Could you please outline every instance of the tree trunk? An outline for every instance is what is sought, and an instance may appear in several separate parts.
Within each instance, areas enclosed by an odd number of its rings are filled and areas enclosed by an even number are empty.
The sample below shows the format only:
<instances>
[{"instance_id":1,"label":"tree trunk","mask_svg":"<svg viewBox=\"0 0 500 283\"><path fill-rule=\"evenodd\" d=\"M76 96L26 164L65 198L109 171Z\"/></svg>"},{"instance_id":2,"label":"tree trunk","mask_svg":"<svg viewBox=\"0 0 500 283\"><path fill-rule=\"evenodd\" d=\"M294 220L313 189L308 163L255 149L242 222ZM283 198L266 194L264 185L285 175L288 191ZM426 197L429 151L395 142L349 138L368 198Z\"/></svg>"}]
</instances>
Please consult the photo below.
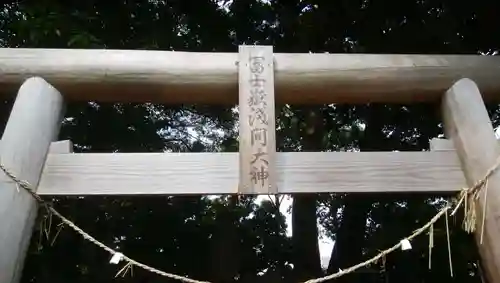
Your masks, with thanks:
<instances>
[{"instance_id":1,"label":"tree trunk","mask_svg":"<svg viewBox=\"0 0 500 283\"><path fill-rule=\"evenodd\" d=\"M214 243L212 253L213 257L211 261L212 271L211 281L215 282L224 283L234 282L239 272L239 254L238 250L239 246L239 238L234 213L236 207L238 203L238 196L230 196L228 202L228 207L223 210L217 220L217 226L214 238Z\"/></svg>"},{"instance_id":2,"label":"tree trunk","mask_svg":"<svg viewBox=\"0 0 500 283\"><path fill-rule=\"evenodd\" d=\"M336 235L336 241L332 251L331 257L329 262L328 273L334 273L363 261L363 251L366 229L366 221L367 215L371 208L374 197L374 194L349 194L344 199L344 206L341 223ZM380 117L378 107L370 106L367 111L365 134L359 143L359 147L360 151L371 151L390 150L390 143L387 142L387 137L382 131L384 124ZM366 281L370 275L366 270L360 270L350 275L346 275L334 282L357 282Z\"/></svg>"},{"instance_id":3,"label":"tree trunk","mask_svg":"<svg viewBox=\"0 0 500 283\"><path fill-rule=\"evenodd\" d=\"M316 212L316 204L317 198L316 194L298 194L293 197L292 214L293 248L294 268L295 280L299 282L322 275L321 265L319 252L318 235ZM318 113L311 110L307 111L306 128L303 138L303 151L317 151L322 150L323 124L322 117L318 117Z\"/></svg>"},{"instance_id":4,"label":"tree trunk","mask_svg":"<svg viewBox=\"0 0 500 283\"><path fill-rule=\"evenodd\" d=\"M366 225L366 216L369 211L371 202L370 197L364 194L353 194L345 196L344 203L344 208L341 223L336 235L336 241L333 248L328 268L328 273L336 273L341 269L345 269L362 261L362 250L365 237ZM363 279L360 271L350 275L346 275L338 279L334 282L359 282Z\"/></svg>"}]
</instances>

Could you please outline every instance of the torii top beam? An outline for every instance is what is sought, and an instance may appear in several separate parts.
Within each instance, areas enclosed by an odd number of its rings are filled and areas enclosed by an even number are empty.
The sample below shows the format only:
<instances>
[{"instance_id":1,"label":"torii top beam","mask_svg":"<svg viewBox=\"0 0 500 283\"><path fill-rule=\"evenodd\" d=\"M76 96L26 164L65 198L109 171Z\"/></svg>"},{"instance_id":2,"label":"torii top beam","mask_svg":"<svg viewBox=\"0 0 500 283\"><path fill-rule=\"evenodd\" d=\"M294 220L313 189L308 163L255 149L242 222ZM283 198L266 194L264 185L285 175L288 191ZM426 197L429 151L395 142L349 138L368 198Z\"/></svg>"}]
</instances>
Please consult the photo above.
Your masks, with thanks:
<instances>
[{"instance_id":1,"label":"torii top beam","mask_svg":"<svg viewBox=\"0 0 500 283\"><path fill-rule=\"evenodd\" d=\"M238 99L238 82L237 53L207 53L135 50L104 50L0 48L0 97L14 95L24 79L34 75L41 76L61 91L67 99L76 101L123 102L148 102L168 104L189 103L218 104L236 104ZM279 54L274 54L275 66L275 95L277 103L304 104L384 102L389 103L405 103L439 101L445 91L458 79L466 77L476 82L486 100L500 101L500 57L472 55L386 55L364 54Z\"/></svg>"}]
</instances>

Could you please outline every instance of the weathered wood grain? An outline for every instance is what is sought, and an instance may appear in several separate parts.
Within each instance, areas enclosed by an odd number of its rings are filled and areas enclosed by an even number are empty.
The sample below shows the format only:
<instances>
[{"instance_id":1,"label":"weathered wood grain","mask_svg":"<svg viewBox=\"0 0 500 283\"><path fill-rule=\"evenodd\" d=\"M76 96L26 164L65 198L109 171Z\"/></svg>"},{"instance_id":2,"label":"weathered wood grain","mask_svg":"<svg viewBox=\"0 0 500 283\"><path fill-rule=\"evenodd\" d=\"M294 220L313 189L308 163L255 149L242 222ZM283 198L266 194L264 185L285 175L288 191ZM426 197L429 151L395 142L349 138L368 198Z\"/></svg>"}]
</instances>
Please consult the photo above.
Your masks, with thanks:
<instances>
[{"instance_id":1,"label":"weathered wood grain","mask_svg":"<svg viewBox=\"0 0 500 283\"><path fill-rule=\"evenodd\" d=\"M434 138L435 139L431 139L429 143L430 150L435 151L454 151L455 149L452 141L448 139Z\"/></svg>"},{"instance_id":2,"label":"weathered wood grain","mask_svg":"<svg viewBox=\"0 0 500 283\"><path fill-rule=\"evenodd\" d=\"M443 139L435 138L430 141L430 148L431 150L440 151L454 151L455 149L454 145L452 140L448 139ZM500 141L498 141L499 146L500 145Z\"/></svg>"},{"instance_id":3,"label":"weathered wood grain","mask_svg":"<svg viewBox=\"0 0 500 283\"><path fill-rule=\"evenodd\" d=\"M276 176L276 137L275 114L273 46L239 46L239 53L239 162L239 193L268 194L277 193Z\"/></svg>"},{"instance_id":4,"label":"weathered wood grain","mask_svg":"<svg viewBox=\"0 0 500 283\"><path fill-rule=\"evenodd\" d=\"M1 163L12 173L22 180L29 182L36 191L51 143L57 137L63 114L63 99L58 91L41 78L30 78L20 88L3 135L0 150ZM24 191L18 189L13 181L2 172L0 172L0 283L16 283L20 281L25 257L30 240L33 226L37 211L37 205L31 195Z\"/></svg>"},{"instance_id":5,"label":"weathered wood grain","mask_svg":"<svg viewBox=\"0 0 500 283\"><path fill-rule=\"evenodd\" d=\"M69 140L62 140L60 141L55 141L50 144L49 152L52 153L72 153L73 151L73 143ZM2 146L2 141L0 138L0 149Z\"/></svg>"},{"instance_id":6,"label":"weathered wood grain","mask_svg":"<svg viewBox=\"0 0 500 283\"><path fill-rule=\"evenodd\" d=\"M49 154L39 187L39 194L48 195L141 195L210 194L236 194L238 190L239 158L237 153L129 153L117 154L75 153L73 154ZM441 152L357 152L277 153L277 180L279 193L334 192L443 192L458 191L464 186L465 182L456 153L451 150Z\"/></svg>"},{"instance_id":7,"label":"weathered wood grain","mask_svg":"<svg viewBox=\"0 0 500 283\"><path fill-rule=\"evenodd\" d=\"M467 184L470 187L483 178L487 172L497 161L500 156L500 151L488 113L482 99L477 85L469 79L462 79L453 85L446 93L443 99L442 105L445 135L452 140L463 169ZM487 196L484 195L485 189L478 200L475 238L476 238L481 261L482 270L486 278L486 282L500 282L500 225L500 179L500 175L497 171L488 180ZM481 244L481 238L483 222L483 215L485 216L484 223L484 237Z\"/></svg>"},{"instance_id":8,"label":"weathered wood grain","mask_svg":"<svg viewBox=\"0 0 500 283\"><path fill-rule=\"evenodd\" d=\"M68 100L122 102L238 104L238 80L237 53L208 53L132 50L35 49L3 48L0 52L0 95L15 94L23 80L34 75L41 76L60 90ZM500 56L460 55L396 55L362 54L279 54L275 55L275 94L277 103L306 104L386 102L399 103L422 101L440 101L442 95L454 82L463 77L469 77L477 83L485 99L500 101Z\"/></svg>"},{"instance_id":9,"label":"weathered wood grain","mask_svg":"<svg viewBox=\"0 0 500 283\"><path fill-rule=\"evenodd\" d=\"M53 153L51 154L58 153L72 153L73 151L73 143L69 140L62 140L60 141L52 142L49 149L49 153ZM1 147L1 143L0 145Z\"/></svg>"}]
</instances>

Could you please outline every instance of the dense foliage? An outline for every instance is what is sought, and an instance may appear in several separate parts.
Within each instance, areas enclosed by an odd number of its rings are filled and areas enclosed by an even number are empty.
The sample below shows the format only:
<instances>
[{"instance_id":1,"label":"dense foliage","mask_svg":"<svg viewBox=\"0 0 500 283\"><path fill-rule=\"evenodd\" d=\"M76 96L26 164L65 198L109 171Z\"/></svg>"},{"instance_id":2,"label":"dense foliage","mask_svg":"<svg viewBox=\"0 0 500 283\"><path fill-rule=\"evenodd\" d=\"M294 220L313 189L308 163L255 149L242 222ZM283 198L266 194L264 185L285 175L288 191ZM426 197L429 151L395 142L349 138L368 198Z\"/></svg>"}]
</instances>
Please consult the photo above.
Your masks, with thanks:
<instances>
[{"instance_id":1,"label":"dense foliage","mask_svg":"<svg viewBox=\"0 0 500 283\"><path fill-rule=\"evenodd\" d=\"M128 0L86 1L26 0L22 1L5 1L0 12L0 45L6 47L144 49L236 52L238 44L270 44L278 52L385 53L461 53L494 55L500 48L500 25L493 24L500 10L499 1L391 0L314 1L250 0L229 1L201 0ZM395 243L430 219L443 203L434 196L400 194L347 195L343 194L320 195L295 195L292 207L293 236L287 236L285 218L279 210L279 197L258 204L253 197L215 197L199 196L54 198L56 207L92 235L132 257L166 271L214 282L296 282L330 273L357 263ZM76 103L69 105L60 138L72 140L79 152L138 152L166 150L188 152L237 150L236 114L228 107L194 105L184 106ZM441 134L438 105L324 105L315 107L281 106L277 117L279 151L410 150L428 149L428 140ZM136 268L133 276L113 278L120 267L108 264L110 255L82 239L67 227L52 241L58 229L54 223L49 239L40 233L45 228L42 224L34 231L22 282L52 283L73 282L171 282ZM439 222L435 229L436 245L432 258L432 269L428 270L428 238L423 236L414 241L412 252L396 252L379 264L342 278L337 282L480 282L476 249L471 237L462 231L458 217L451 230L454 277L450 277L444 222ZM327 270L320 268L317 221L328 236L336 241ZM11 100L2 104L1 118L4 126ZM491 106L491 112L496 122L496 106Z\"/></svg>"}]
</instances>

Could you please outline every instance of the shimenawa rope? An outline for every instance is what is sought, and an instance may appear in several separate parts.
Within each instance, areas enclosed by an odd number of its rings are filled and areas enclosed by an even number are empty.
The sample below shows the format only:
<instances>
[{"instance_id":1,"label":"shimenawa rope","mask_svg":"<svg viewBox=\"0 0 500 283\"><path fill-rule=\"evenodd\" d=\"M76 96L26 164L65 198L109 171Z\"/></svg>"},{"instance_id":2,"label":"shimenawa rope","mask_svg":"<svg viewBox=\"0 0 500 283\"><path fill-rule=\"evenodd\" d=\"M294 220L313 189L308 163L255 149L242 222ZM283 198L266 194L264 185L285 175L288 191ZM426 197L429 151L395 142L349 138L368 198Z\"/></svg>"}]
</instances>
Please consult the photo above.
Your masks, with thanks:
<instances>
[{"instance_id":1,"label":"shimenawa rope","mask_svg":"<svg viewBox=\"0 0 500 283\"><path fill-rule=\"evenodd\" d=\"M493 167L488 170L484 177L471 187L462 189L457 202L451 214L453 216L464 201L466 211L464 224L468 232L473 232L475 228L475 205L472 204L478 199L479 192L482 187L487 187L487 180L496 170L500 164L500 156ZM0 169L20 187L26 191L37 201L51 213L59 218L62 222L70 227L79 234L86 240L89 241L113 255L117 254L118 252L99 241L84 231L71 221L66 218L53 208L52 205L44 200L32 189L30 184L18 178L12 173L2 164L0 164ZM323 277L309 280L303 283L318 283L337 278L353 272L358 269L374 263L383 258L390 253L395 251L403 246L401 240L399 243L381 252L375 256L365 261L330 275ZM136 266L153 273L166 277L188 283L209 283L211 282L197 280L165 272L139 262L122 254L121 260L128 262L118 273L118 275L132 266ZM447 205L442 209L428 222L409 236L403 240L411 240L424 232L433 226L433 224L450 210L453 206ZM472 194L472 201L467 200ZM470 206L466 205L470 202Z\"/></svg>"}]
</instances>

